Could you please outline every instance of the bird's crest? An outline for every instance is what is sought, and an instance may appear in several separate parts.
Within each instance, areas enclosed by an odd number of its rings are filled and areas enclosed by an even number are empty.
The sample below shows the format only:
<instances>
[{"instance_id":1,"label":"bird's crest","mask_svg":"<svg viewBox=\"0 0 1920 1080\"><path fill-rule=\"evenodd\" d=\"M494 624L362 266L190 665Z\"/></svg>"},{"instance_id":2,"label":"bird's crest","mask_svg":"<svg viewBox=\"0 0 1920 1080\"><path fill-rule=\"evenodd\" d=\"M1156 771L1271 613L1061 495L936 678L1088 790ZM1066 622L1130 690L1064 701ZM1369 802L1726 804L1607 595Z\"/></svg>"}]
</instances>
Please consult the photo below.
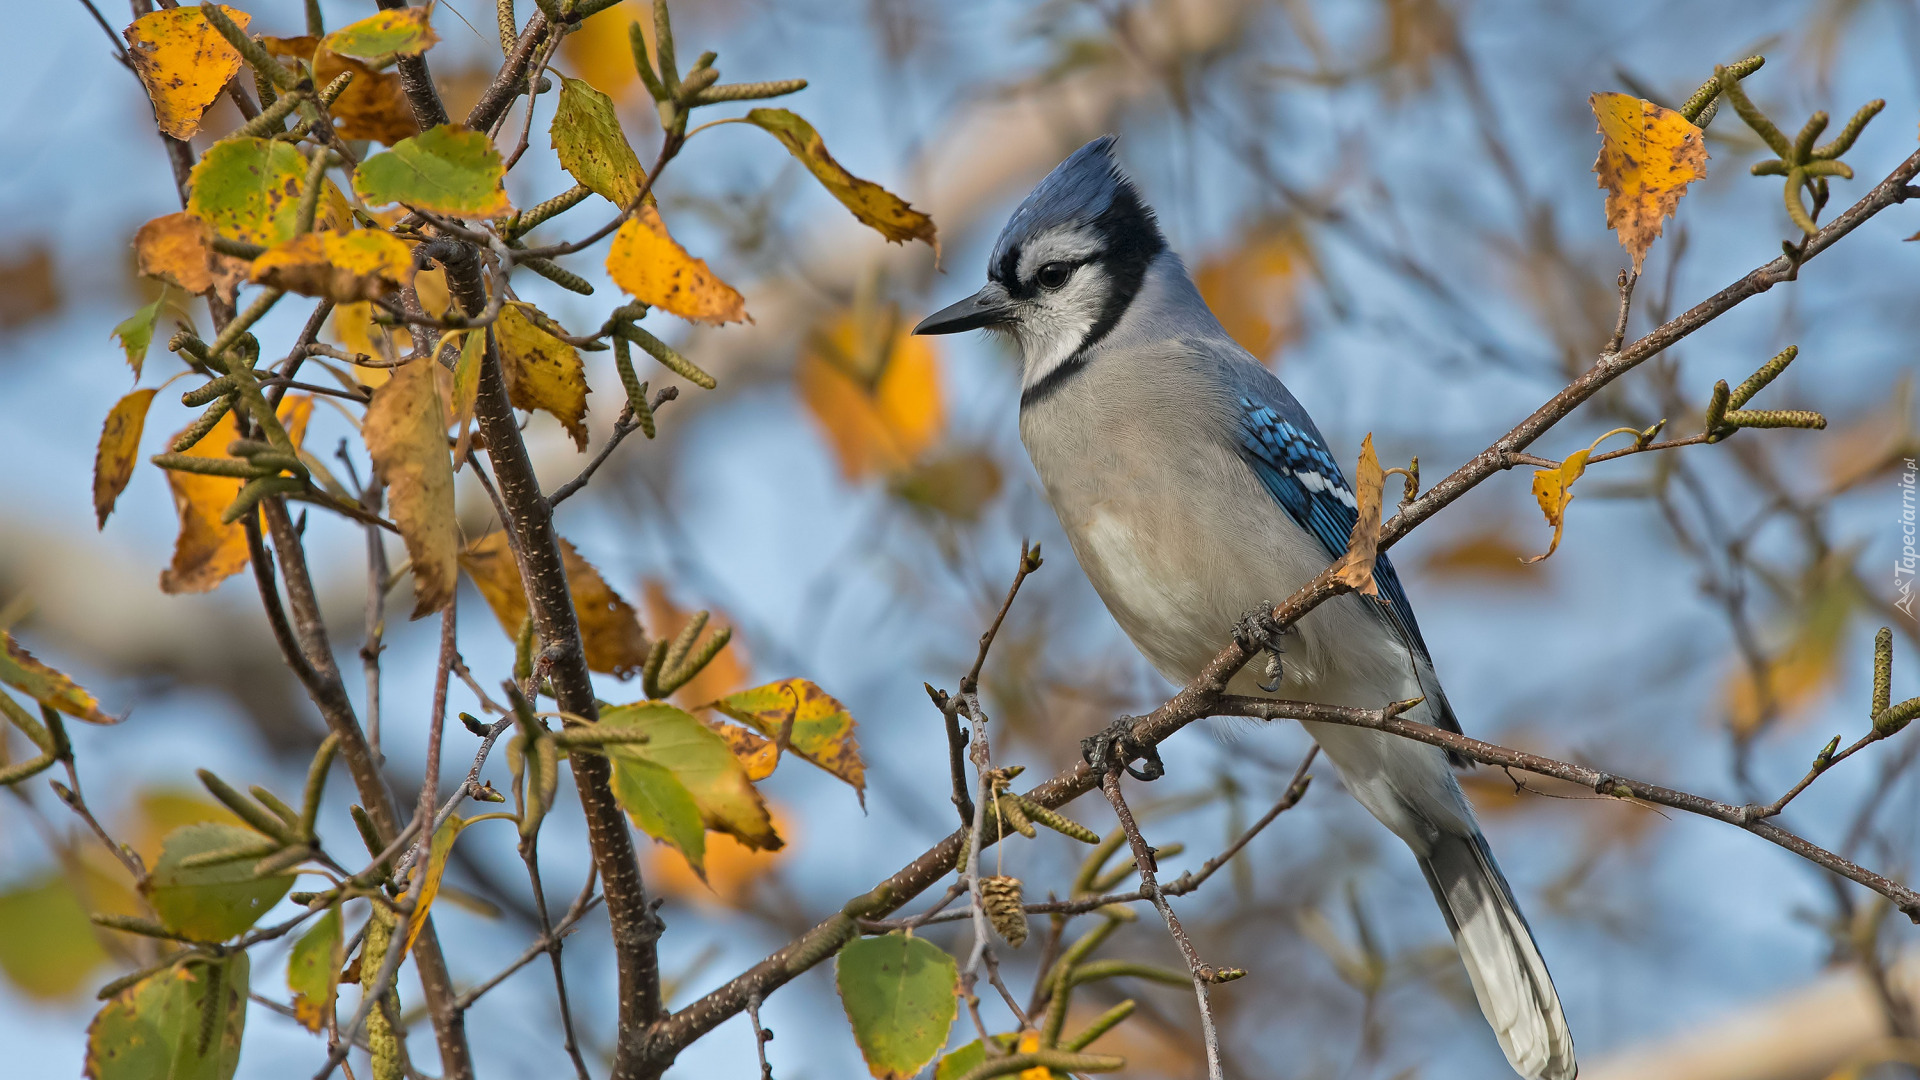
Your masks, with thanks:
<instances>
[{"instance_id":1,"label":"bird's crest","mask_svg":"<svg viewBox=\"0 0 1920 1080\"><path fill-rule=\"evenodd\" d=\"M1114 135L1102 135L1078 149L1043 179L1013 213L996 242L990 265L990 275L1008 281L1012 276L1012 265L1025 242L1062 225L1090 224L1104 216L1127 216L1152 228L1153 216L1113 155Z\"/></svg>"}]
</instances>

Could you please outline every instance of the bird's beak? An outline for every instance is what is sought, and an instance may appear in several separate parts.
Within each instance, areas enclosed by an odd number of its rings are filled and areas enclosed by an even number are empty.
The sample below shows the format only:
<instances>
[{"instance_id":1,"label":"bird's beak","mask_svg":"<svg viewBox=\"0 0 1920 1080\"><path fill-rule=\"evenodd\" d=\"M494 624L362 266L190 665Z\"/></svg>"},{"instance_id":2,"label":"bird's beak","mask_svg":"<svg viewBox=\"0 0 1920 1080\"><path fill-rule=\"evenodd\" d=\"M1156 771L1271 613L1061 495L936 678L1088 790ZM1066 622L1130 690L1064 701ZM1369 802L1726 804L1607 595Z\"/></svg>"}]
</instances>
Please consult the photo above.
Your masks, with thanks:
<instances>
[{"instance_id":1,"label":"bird's beak","mask_svg":"<svg viewBox=\"0 0 1920 1080\"><path fill-rule=\"evenodd\" d=\"M995 282L991 282L971 296L936 312L921 321L911 332L916 335L935 335L957 333L1009 322L1014 318L1014 307L1004 287Z\"/></svg>"}]
</instances>

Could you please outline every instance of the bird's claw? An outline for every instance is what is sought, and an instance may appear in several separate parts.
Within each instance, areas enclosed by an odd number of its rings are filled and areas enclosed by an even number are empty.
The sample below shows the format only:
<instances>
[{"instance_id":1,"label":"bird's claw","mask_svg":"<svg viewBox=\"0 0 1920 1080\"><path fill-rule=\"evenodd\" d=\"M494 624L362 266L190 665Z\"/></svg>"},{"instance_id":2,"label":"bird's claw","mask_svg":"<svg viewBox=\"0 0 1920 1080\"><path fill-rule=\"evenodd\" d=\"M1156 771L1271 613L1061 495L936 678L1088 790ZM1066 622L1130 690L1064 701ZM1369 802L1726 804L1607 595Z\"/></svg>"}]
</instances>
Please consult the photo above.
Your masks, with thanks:
<instances>
[{"instance_id":1,"label":"bird's claw","mask_svg":"<svg viewBox=\"0 0 1920 1080\"><path fill-rule=\"evenodd\" d=\"M1281 639L1292 631L1292 626L1280 627L1272 615L1274 604L1261 604L1248 612L1236 623L1233 632L1234 640L1243 650L1267 653L1266 674L1269 680L1258 684L1262 690L1271 693L1278 691L1284 678Z\"/></svg>"},{"instance_id":2,"label":"bird's claw","mask_svg":"<svg viewBox=\"0 0 1920 1080\"><path fill-rule=\"evenodd\" d=\"M1132 735L1133 717L1121 716L1101 732L1082 740L1083 759L1096 771L1106 771L1118 766L1139 781L1152 781L1164 775L1165 769L1155 745L1136 741ZM1137 769L1129 763L1135 758L1141 758L1142 767Z\"/></svg>"}]
</instances>

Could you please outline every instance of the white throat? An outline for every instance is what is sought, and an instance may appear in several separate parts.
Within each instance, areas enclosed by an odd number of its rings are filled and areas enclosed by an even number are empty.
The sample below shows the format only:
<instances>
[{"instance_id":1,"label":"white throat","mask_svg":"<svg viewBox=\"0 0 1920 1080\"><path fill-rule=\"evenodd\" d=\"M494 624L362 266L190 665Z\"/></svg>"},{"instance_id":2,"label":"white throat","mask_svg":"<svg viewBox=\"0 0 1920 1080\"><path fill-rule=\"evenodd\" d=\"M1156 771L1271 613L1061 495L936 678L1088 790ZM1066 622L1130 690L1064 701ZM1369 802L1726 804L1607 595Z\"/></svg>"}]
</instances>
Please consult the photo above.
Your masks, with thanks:
<instances>
[{"instance_id":1,"label":"white throat","mask_svg":"<svg viewBox=\"0 0 1920 1080\"><path fill-rule=\"evenodd\" d=\"M1099 320L1110 284L1105 270L1096 263L1079 269L1065 288L1053 293L1044 293L1022 304L1019 316L1010 327L1023 356L1022 390L1027 390L1046 379L1074 357Z\"/></svg>"}]
</instances>

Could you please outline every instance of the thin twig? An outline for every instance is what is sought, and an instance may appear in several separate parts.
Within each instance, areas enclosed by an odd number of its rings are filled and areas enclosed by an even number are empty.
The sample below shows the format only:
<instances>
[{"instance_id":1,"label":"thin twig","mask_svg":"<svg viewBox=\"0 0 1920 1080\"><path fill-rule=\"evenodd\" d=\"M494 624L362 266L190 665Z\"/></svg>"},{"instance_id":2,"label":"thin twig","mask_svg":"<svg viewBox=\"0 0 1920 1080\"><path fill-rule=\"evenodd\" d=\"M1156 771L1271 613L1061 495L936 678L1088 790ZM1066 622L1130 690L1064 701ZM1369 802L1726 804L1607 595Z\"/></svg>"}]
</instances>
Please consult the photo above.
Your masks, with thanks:
<instances>
[{"instance_id":1,"label":"thin twig","mask_svg":"<svg viewBox=\"0 0 1920 1080\"><path fill-rule=\"evenodd\" d=\"M1157 883L1155 854L1143 837L1118 785L1122 766L1116 765L1102 775L1101 786L1127 836L1141 883L1141 891L1150 898L1159 912L1186 963L1192 979L1201 1020L1202 1034L1206 1049L1209 1080L1223 1080L1218 1037L1209 1001L1208 985L1220 979L1221 973L1201 961L1190 939Z\"/></svg>"},{"instance_id":2,"label":"thin twig","mask_svg":"<svg viewBox=\"0 0 1920 1080\"><path fill-rule=\"evenodd\" d=\"M772 1031L763 1027L759 1015L761 1000L757 993L749 997L746 1009L753 1030L760 1069L760 1080L773 1080L773 1073L767 1057L766 1044L775 1035Z\"/></svg>"}]
</instances>

